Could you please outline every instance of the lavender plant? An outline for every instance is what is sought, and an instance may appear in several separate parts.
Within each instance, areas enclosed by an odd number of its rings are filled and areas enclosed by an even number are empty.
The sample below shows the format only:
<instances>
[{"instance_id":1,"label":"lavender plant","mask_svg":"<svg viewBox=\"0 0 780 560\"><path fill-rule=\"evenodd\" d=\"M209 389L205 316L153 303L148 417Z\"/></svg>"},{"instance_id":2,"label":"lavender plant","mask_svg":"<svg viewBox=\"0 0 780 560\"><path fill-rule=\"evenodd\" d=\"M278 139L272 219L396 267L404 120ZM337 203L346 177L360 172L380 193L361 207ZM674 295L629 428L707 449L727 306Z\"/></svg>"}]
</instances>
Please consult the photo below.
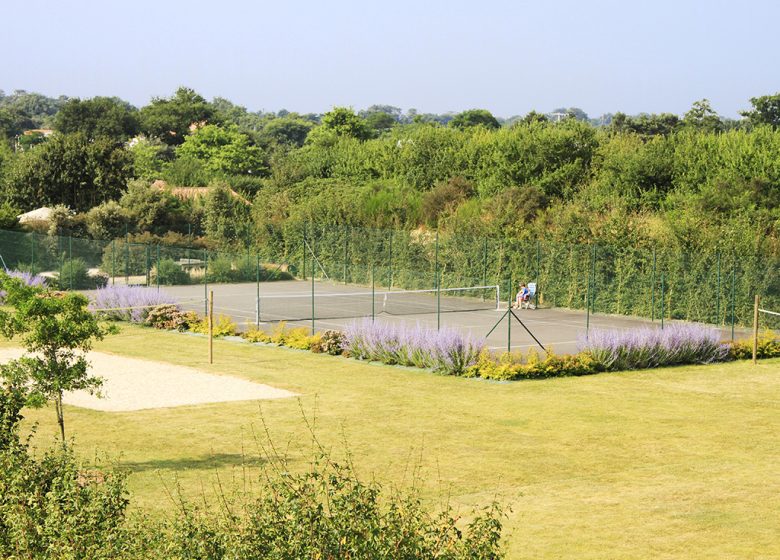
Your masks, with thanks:
<instances>
[{"instance_id":1,"label":"lavender plant","mask_svg":"<svg viewBox=\"0 0 780 560\"><path fill-rule=\"evenodd\" d=\"M20 279L26 285L32 287L46 287L46 278L40 275L30 273L32 272L14 270L12 271L7 271L7 276Z\"/></svg>"},{"instance_id":2,"label":"lavender plant","mask_svg":"<svg viewBox=\"0 0 780 560\"><path fill-rule=\"evenodd\" d=\"M681 364L710 363L728 359L728 345L721 343L719 332L715 329L699 325L673 324L664 329L643 328L627 330L596 330L591 332L589 338L580 340L580 351L588 353L600 366L607 370L642 369Z\"/></svg>"},{"instance_id":3,"label":"lavender plant","mask_svg":"<svg viewBox=\"0 0 780 560\"><path fill-rule=\"evenodd\" d=\"M367 319L351 323L346 329L344 335L344 348L351 356L361 359L378 361L389 364L398 364L423 368L450 375L461 375L467 368L475 363L484 347L484 343L471 338L451 329L432 330L418 326L411 329L397 326L384 322L376 322Z\"/></svg>"},{"instance_id":4,"label":"lavender plant","mask_svg":"<svg viewBox=\"0 0 780 560\"><path fill-rule=\"evenodd\" d=\"M89 306L90 310L108 319L129 321L136 323L142 323L152 308L162 305L174 305L177 300L163 291L141 286L122 286L109 286L97 290Z\"/></svg>"}]
</instances>

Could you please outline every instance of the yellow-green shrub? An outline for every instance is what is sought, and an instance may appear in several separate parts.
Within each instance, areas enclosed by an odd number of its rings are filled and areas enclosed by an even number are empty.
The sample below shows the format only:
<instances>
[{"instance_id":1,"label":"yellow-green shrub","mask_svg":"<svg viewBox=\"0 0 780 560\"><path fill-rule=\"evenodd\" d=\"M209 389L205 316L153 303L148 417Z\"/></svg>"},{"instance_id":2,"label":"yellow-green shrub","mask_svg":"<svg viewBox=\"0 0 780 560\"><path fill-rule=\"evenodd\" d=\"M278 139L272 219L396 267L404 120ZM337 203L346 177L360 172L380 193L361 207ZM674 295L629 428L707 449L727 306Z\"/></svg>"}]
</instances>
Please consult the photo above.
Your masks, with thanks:
<instances>
[{"instance_id":1,"label":"yellow-green shrub","mask_svg":"<svg viewBox=\"0 0 780 560\"><path fill-rule=\"evenodd\" d=\"M213 336L218 337L235 335L237 331L237 326L229 316L220 314L213 323ZM208 334L209 331L208 318L204 317L198 322L190 325L190 331L203 334Z\"/></svg>"},{"instance_id":2,"label":"yellow-green shrub","mask_svg":"<svg viewBox=\"0 0 780 560\"><path fill-rule=\"evenodd\" d=\"M762 359L780 357L780 340L773 331L766 329L759 334L757 352L757 358ZM729 349L729 357L736 360L743 359L752 359L753 343L752 339L746 339L732 342Z\"/></svg>"}]
</instances>

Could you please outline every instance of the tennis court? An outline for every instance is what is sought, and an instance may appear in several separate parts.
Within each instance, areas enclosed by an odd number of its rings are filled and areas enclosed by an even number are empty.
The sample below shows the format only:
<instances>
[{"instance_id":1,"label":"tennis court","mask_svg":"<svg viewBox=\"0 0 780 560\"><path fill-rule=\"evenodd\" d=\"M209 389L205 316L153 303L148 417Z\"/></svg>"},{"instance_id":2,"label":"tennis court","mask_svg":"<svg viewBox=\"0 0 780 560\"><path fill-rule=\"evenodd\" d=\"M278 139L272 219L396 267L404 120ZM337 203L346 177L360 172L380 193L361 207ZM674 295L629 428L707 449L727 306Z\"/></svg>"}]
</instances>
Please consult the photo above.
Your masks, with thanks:
<instances>
[{"instance_id":1,"label":"tennis court","mask_svg":"<svg viewBox=\"0 0 780 560\"><path fill-rule=\"evenodd\" d=\"M506 312L506 295L493 286L485 286L436 290L374 290L361 286L315 282L312 296L312 283L295 280L263 283L191 285L160 288L182 302L181 307L205 313L207 291L214 291L214 313L230 316L242 330L258 323L262 329L270 330L280 321L286 321L289 327L302 326L318 330L339 329L361 317L373 317L378 321L434 328L438 326L454 328L478 338L484 338ZM540 308L515 310L516 315L543 346L559 353L576 352L578 340L590 329L625 329L651 326L660 327L660 322L630 317L596 314L587 315L585 311ZM506 349L509 342L513 351L525 351L530 348L539 348L534 339L518 321L512 320L510 329L506 317L487 338L488 347L497 350ZM722 330L724 340L731 337L730 327ZM737 337L746 336L746 331L741 329L736 332Z\"/></svg>"}]
</instances>

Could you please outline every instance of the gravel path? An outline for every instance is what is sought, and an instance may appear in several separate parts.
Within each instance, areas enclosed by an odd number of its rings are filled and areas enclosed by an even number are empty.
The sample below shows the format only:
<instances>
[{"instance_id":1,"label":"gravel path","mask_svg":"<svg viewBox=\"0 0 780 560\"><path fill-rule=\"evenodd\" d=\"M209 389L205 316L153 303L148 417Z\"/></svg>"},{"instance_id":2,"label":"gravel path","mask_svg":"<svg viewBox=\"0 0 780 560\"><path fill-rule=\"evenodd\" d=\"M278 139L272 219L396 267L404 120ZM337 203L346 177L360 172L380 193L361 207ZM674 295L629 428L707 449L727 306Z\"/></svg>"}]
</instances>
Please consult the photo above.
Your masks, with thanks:
<instances>
[{"instance_id":1,"label":"gravel path","mask_svg":"<svg viewBox=\"0 0 780 560\"><path fill-rule=\"evenodd\" d=\"M64 399L65 404L102 411L118 412L232 401L263 400L295 397L295 393L231 376L211 374L197 369L160 362L131 358L99 352L91 352L88 357L91 366L91 373L105 378L102 389L103 399L80 391L65 394ZM0 364L19 357L23 354L22 349L4 347L0 352Z\"/></svg>"}]
</instances>

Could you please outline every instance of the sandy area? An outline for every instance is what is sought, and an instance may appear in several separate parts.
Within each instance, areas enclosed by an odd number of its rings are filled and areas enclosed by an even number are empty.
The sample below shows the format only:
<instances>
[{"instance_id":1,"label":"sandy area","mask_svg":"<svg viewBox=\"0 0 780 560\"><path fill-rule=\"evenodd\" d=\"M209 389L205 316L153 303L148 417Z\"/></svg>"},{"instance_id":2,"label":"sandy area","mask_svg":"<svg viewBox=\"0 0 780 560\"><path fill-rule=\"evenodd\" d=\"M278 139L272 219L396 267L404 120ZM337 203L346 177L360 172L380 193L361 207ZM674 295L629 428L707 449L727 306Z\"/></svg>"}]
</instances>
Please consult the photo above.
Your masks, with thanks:
<instances>
[{"instance_id":1,"label":"sandy area","mask_svg":"<svg viewBox=\"0 0 780 560\"><path fill-rule=\"evenodd\" d=\"M98 352L90 352L88 359L91 364L91 373L105 378L102 389L103 399L81 391L64 394L64 402L69 405L103 411L117 412L231 401L262 400L295 397L295 393L230 376L210 374L201 370L159 362L126 357ZM16 348L1 348L0 353L0 363L20 357L24 351Z\"/></svg>"}]
</instances>

